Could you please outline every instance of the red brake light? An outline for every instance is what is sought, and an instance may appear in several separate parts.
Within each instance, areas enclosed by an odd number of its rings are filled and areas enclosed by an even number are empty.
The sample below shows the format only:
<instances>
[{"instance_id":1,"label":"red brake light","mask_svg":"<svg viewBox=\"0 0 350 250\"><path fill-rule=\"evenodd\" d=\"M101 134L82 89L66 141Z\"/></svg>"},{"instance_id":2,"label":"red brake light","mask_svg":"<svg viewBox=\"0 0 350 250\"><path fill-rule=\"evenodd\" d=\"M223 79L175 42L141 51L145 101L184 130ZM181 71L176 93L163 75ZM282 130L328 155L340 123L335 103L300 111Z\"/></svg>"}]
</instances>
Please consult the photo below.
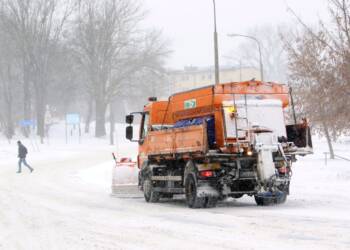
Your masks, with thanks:
<instances>
[{"instance_id":1,"label":"red brake light","mask_svg":"<svg viewBox=\"0 0 350 250\"><path fill-rule=\"evenodd\" d=\"M288 169L286 167L282 167L278 169L279 173L282 174L287 174L288 173Z\"/></svg>"},{"instance_id":2,"label":"red brake light","mask_svg":"<svg viewBox=\"0 0 350 250\"><path fill-rule=\"evenodd\" d=\"M200 174L201 177L213 177L214 174L213 171L208 170L206 171L201 171Z\"/></svg>"}]
</instances>

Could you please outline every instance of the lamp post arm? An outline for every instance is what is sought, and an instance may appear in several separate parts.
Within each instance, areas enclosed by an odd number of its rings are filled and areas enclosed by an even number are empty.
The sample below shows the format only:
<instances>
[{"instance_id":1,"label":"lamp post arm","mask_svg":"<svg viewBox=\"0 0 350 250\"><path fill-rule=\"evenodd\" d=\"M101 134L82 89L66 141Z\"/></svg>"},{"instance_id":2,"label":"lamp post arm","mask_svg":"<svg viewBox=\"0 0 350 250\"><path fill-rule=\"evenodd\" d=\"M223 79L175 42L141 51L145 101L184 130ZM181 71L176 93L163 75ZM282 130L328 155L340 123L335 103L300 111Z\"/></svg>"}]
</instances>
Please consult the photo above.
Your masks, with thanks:
<instances>
[{"instance_id":1,"label":"lamp post arm","mask_svg":"<svg viewBox=\"0 0 350 250\"><path fill-rule=\"evenodd\" d=\"M235 34L228 34L229 37L235 37L235 36L248 38L253 40L257 43L259 52L259 59L260 69L260 73L261 81L264 81L264 75L263 71L264 72L262 60L262 52L261 45L260 41L256 38L252 36L247 35Z\"/></svg>"}]
</instances>

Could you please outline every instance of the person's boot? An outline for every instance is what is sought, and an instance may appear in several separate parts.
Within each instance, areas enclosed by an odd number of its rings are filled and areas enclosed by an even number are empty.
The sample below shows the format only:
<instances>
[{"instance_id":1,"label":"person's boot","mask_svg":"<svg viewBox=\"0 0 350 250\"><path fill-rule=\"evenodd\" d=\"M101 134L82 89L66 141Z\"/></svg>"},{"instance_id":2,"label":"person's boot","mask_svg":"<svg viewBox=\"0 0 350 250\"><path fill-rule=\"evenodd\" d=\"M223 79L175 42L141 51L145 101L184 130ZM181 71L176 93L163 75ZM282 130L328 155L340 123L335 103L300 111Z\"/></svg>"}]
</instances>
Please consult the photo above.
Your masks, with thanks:
<instances>
[{"instance_id":1,"label":"person's boot","mask_svg":"<svg viewBox=\"0 0 350 250\"><path fill-rule=\"evenodd\" d=\"M31 174L34 170L32 167L30 170Z\"/></svg>"},{"instance_id":2,"label":"person's boot","mask_svg":"<svg viewBox=\"0 0 350 250\"><path fill-rule=\"evenodd\" d=\"M17 171L16 173L21 173L21 171Z\"/></svg>"}]
</instances>

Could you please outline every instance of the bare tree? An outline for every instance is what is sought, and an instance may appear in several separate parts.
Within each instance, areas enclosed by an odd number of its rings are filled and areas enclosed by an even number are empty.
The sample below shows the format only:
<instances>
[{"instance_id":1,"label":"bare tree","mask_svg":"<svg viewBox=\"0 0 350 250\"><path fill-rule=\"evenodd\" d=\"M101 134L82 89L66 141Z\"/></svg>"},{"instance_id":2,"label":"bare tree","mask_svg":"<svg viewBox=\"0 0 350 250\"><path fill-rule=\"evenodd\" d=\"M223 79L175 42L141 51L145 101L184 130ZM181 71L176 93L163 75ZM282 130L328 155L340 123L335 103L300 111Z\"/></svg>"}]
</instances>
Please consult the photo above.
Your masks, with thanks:
<instances>
[{"instance_id":1,"label":"bare tree","mask_svg":"<svg viewBox=\"0 0 350 250\"><path fill-rule=\"evenodd\" d=\"M51 62L55 59L58 45L67 20L74 9L74 2L67 0L4 0L4 13L6 16L2 19L12 37L20 53L23 70L24 116L26 118L30 116L30 85L32 84L35 95L35 106L37 126L37 132L40 137L42 142L45 135L45 126L44 121L47 101L48 87L52 79L50 79Z\"/></svg>"},{"instance_id":2,"label":"bare tree","mask_svg":"<svg viewBox=\"0 0 350 250\"><path fill-rule=\"evenodd\" d=\"M135 24L138 20L138 7L133 2L119 1L85 1L80 7L79 15L76 26L73 43L79 63L87 76L88 83L87 88L94 100L96 112L96 127L95 134L97 137L106 135L105 126L105 116L108 103L106 99L107 91L107 86L111 80L112 64L113 58L117 56L123 49L128 44L129 30L132 31Z\"/></svg>"},{"instance_id":3,"label":"bare tree","mask_svg":"<svg viewBox=\"0 0 350 250\"><path fill-rule=\"evenodd\" d=\"M308 26L291 10L290 10L304 30L301 32L295 32L293 39L283 39L289 54L289 65L291 81L297 90L297 95L300 100L299 104L299 108L309 116L314 124L321 127L323 133L326 137L328 142L331 158L335 158L332 145L332 141L343 132L349 129L349 117L347 113L347 108L350 103L349 99L350 75L350 30L349 23L350 17L349 12L350 8L349 4L350 0L329 0L330 5L329 10L333 20L332 24L325 24L320 20L318 28L312 28Z\"/></svg>"},{"instance_id":4,"label":"bare tree","mask_svg":"<svg viewBox=\"0 0 350 250\"><path fill-rule=\"evenodd\" d=\"M0 38L0 103L0 117L2 118L2 122L5 136L10 140L14 134L14 126L15 106L16 90L18 78L18 72L15 58L16 54L15 48L11 42L11 39L8 34L5 32L6 28L1 21L0 24L0 32L3 34ZM3 12L3 7L1 4L0 9L0 16Z\"/></svg>"},{"instance_id":5,"label":"bare tree","mask_svg":"<svg viewBox=\"0 0 350 250\"><path fill-rule=\"evenodd\" d=\"M37 132L42 142L45 135L45 113L49 105L56 116L61 116L71 110L87 112L86 119L86 131L88 132L90 122L94 113L96 120L95 136L102 136L106 134L105 125L107 107L111 104L110 129L111 137L114 131L114 114L120 105L119 96L124 92L131 91L125 86L135 82L140 86L130 87L139 90L149 90L150 76L153 82L159 81L163 73L163 58L168 54L166 43L162 41L161 33L153 30L141 29L139 23L145 18L138 0L127 1L120 0L0 0L0 32L5 35L0 37L0 108L1 126L9 136L15 132L15 124L20 120L36 119ZM78 106L83 102L88 104Z\"/></svg>"},{"instance_id":6,"label":"bare tree","mask_svg":"<svg viewBox=\"0 0 350 250\"><path fill-rule=\"evenodd\" d=\"M98 138L106 134L105 121L107 106L114 101L115 96L120 92L120 87L136 72L145 68L152 68L155 64L159 63L159 58L165 55L164 44L160 42L160 33L143 31L138 28L138 23L145 17L136 1L109 0L99 1L90 0L82 3L74 34L73 43L78 61L85 73L88 81L87 90L94 100L95 114L96 121L95 134Z\"/></svg>"},{"instance_id":7,"label":"bare tree","mask_svg":"<svg viewBox=\"0 0 350 250\"><path fill-rule=\"evenodd\" d=\"M0 66L0 91L1 95L0 99L1 101L0 103L3 107L2 112L3 110L3 120L5 136L10 140L14 134L14 124L13 115L14 111L15 85L15 78L11 62L5 62L1 59Z\"/></svg>"},{"instance_id":8,"label":"bare tree","mask_svg":"<svg viewBox=\"0 0 350 250\"><path fill-rule=\"evenodd\" d=\"M333 66L329 65L329 55L325 54L325 46L312 36L311 36L306 33L301 40L298 41L296 46L288 45L288 50L290 55L289 59L290 79L291 85L293 86L296 97L296 101L299 112L305 114L315 124L317 124L322 127L327 140L332 158L334 158L334 154L329 131L330 124L333 120L334 112L328 91L330 85L334 80L335 75L328 68Z\"/></svg>"}]
</instances>

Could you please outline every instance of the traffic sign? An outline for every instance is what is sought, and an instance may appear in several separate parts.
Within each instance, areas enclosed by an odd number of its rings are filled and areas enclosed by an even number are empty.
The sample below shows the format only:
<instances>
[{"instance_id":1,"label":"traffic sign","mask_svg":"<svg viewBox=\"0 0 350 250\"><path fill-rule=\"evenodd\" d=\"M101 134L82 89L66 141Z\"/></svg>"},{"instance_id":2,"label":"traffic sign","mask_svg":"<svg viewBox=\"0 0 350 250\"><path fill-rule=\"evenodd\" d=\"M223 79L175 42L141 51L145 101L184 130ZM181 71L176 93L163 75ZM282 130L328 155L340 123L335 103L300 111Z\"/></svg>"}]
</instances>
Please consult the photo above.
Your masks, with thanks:
<instances>
[{"instance_id":1,"label":"traffic sign","mask_svg":"<svg viewBox=\"0 0 350 250\"><path fill-rule=\"evenodd\" d=\"M80 116L81 115L72 113L70 114L66 114L66 123L72 125L76 125L80 123Z\"/></svg>"},{"instance_id":2,"label":"traffic sign","mask_svg":"<svg viewBox=\"0 0 350 250\"><path fill-rule=\"evenodd\" d=\"M23 127L27 127L34 126L35 124L34 120L21 120L19 123L20 126Z\"/></svg>"}]
</instances>

